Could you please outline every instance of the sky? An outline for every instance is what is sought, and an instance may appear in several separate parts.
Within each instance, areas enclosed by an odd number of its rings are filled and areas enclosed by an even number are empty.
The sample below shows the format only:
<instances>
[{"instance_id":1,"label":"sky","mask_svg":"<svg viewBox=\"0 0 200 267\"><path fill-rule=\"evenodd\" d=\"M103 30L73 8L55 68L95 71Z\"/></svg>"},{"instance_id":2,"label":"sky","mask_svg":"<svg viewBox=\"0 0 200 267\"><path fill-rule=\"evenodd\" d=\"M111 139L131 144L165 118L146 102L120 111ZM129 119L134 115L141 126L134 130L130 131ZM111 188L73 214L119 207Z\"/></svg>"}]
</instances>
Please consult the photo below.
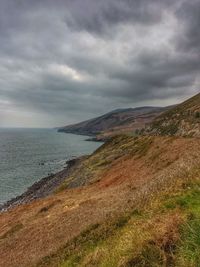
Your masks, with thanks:
<instances>
[{"instance_id":1,"label":"sky","mask_svg":"<svg viewBox=\"0 0 200 267\"><path fill-rule=\"evenodd\" d=\"M114 109L147 105L164 106L178 103L199 92L200 76L200 0L73 0L0 0L0 127L50 127L61 126L77 122L103 114Z\"/></svg>"}]
</instances>

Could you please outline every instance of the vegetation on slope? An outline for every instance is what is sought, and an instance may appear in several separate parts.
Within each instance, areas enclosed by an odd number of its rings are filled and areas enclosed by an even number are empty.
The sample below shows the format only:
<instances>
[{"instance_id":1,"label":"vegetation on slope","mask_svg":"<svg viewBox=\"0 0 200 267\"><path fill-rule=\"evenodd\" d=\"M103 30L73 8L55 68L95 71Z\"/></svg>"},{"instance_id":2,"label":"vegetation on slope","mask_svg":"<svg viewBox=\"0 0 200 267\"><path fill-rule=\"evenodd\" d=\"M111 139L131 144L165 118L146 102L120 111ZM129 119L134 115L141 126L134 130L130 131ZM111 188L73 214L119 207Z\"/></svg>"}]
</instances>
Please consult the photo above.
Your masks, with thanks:
<instances>
[{"instance_id":1,"label":"vegetation on slope","mask_svg":"<svg viewBox=\"0 0 200 267\"><path fill-rule=\"evenodd\" d=\"M124 157L132 157L133 155L138 158L144 156L150 147L153 142L153 138L146 136L140 137L135 137L131 135L119 135L112 138L104 144L98 149L90 156L86 160L81 163L71 175L57 190L57 193L65 189L70 188L91 184L100 180L100 179L105 173L108 170L119 160Z\"/></svg>"},{"instance_id":2,"label":"vegetation on slope","mask_svg":"<svg viewBox=\"0 0 200 267\"><path fill-rule=\"evenodd\" d=\"M179 105L164 113L156 118L147 130L146 132L151 134L162 135L170 135L185 136L189 136L200 137L200 94L197 94L197 95L193 97Z\"/></svg>"},{"instance_id":3,"label":"vegetation on slope","mask_svg":"<svg viewBox=\"0 0 200 267\"><path fill-rule=\"evenodd\" d=\"M43 259L38 266L58 266L63 267L80 266L125 267L136 266L140 267L144 266L170 266L185 267L189 266L196 267L200 265L200 238L199 234L200 226L200 218L199 214L200 206L200 169L196 167L186 174L183 174L175 188L169 190L169 192L160 190L154 199L144 207L139 206L139 209L133 209L121 216L117 215L116 218L109 219L100 224L91 225L87 230L82 232L79 236L64 246L52 255ZM96 171L103 166L110 168L110 163L124 156L133 155L139 158L145 156L147 160L147 154L152 146L154 141L151 137L134 138L130 136L119 136L112 139L95 152L88 160L93 169ZM161 149L151 155L151 160L156 161L161 155L165 149L161 144ZM115 155L114 159L108 160L109 155ZM169 144L173 141L168 139ZM169 161L165 166L170 165Z\"/></svg>"},{"instance_id":4,"label":"vegetation on slope","mask_svg":"<svg viewBox=\"0 0 200 267\"><path fill-rule=\"evenodd\" d=\"M160 108L162 107L138 107L140 108L119 109L108 113L96 118L76 124L63 127L58 130L62 132L79 134L96 136L97 140L106 140L112 136L122 133L127 132L132 132L136 130L136 129L140 129L144 127L146 123L150 123L153 119L164 111L170 107Z\"/></svg>"},{"instance_id":5,"label":"vegetation on slope","mask_svg":"<svg viewBox=\"0 0 200 267\"><path fill-rule=\"evenodd\" d=\"M50 197L21 206L0 215L0 250L1 254L0 265L8 267L55 266L63 267L68 266L107 266L111 267L150 266L171 266L184 267L188 266L199 267L198 255L199 199L198 195L200 180L200 155L199 151L200 139L190 138L149 136L134 137L129 135L121 136L112 139L83 161L71 175L71 179L65 181L60 190Z\"/></svg>"},{"instance_id":6,"label":"vegetation on slope","mask_svg":"<svg viewBox=\"0 0 200 267\"><path fill-rule=\"evenodd\" d=\"M182 183L173 191L160 194L153 200L151 204L139 209L134 209L125 214L99 224L92 225L72 241L67 243L55 253L45 258L37 265L38 267L49 266L71 267L73 266L88 267L92 266L111 267L128 267L132 266L141 267L151 266L192 267L198 267L200 264L200 217L199 213L200 209L200 169L198 168L192 171L187 181Z\"/></svg>"}]
</instances>

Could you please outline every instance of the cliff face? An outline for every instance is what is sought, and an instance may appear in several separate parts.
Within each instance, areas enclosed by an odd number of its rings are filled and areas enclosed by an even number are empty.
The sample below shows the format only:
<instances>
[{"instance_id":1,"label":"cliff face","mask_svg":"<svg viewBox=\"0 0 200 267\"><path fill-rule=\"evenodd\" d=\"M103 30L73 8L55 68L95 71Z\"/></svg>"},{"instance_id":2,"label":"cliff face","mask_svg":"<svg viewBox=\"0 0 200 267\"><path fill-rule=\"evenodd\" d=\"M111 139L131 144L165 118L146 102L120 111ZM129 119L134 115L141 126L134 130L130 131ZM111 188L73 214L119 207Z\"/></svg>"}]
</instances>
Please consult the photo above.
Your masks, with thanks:
<instances>
[{"instance_id":1,"label":"cliff face","mask_svg":"<svg viewBox=\"0 0 200 267\"><path fill-rule=\"evenodd\" d=\"M150 123L153 119L168 108L152 107L139 107L141 108L129 109L122 109L116 110L99 117L86 121L73 125L66 126L59 129L59 131L69 133L81 134L86 135L97 135L99 134L107 137L116 134L123 132L135 131L136 129L140 129L144 127L146 123Z\"/></svg>"},{"instance_id":2,"label":"cliff face","mask_svg":"<svg viewBox=\"0 0 200 267\"><path fill-rule=\"evenodd\" d=\"M197 95L177 106L157 117L153 122L148 128L146 132L147 134L164 135L187 136L200 137L200 94L197 94Z\"/></svg>"}]
</instances>

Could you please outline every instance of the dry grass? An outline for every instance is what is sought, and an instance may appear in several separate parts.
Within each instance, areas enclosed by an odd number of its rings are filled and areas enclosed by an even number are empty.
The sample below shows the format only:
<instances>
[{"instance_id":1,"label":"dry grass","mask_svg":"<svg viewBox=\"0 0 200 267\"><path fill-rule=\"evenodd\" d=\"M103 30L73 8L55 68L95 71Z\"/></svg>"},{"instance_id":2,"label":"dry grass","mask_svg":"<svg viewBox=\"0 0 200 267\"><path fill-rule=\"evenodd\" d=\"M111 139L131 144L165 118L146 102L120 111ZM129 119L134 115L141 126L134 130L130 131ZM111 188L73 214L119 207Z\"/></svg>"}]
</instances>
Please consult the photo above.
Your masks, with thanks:
<instances>
[{"instance_id":1,"label":"dry grass","mask_svg":"<svg viewBox=\"0 0 200 267\"><path fill-rule=\"evenodd\" d=\"M197 95L193 97L172 109L164 113L155 119L148 129L147 128L147 133L150 133L160 135L169 135L173 136L174 135L179 136L200 137L200 94L197 94Z\"/></svg>"},{"instance_id":2,"label":"dry grass","mask_svg":"<svg viewBox=\"0 0 200 267\"><path fill-rule=\"evenodd\" d=\"M84 231L91 225L100 225L100 228L92 229L93 233L99 232L98 246L93 246L93 242L80 249L83 253L81 259L83 266L88 266L89 258L101 259L103 251L109 257L109 251L118 251L119 257L113 254L115 259L119 259L122 265L131 260L129 252L135 244L131 241L137 237L136 224L139 219L138 237L142 231L154 225L160 225L160 230L166 228L162 223L162 218L153 216L149 221L136 214L129 216L133 210L142 208L156 201L159 194L167 191L171 192L180 186L183 181L187 181L189 175L195 167L200 165L200 156L199 152L200 140L168 137L146 137L136 138L128 136L120 136L111 140L99 149L82 164L73 174L73 182L83 178L84 188L64 189L59 193L43 200L35 201L30 204L18 207L10 211L0 215L0 236L4 237L0 242L0 266L11 267L32 266L45 257L60 250L79 236L82 241ZM165 230L159 232L161 237L152 235L156 230L151 233L147 231L143 241L149 250L148 241L161 242ZM121 221L122 226L116 228L116 218L128 213L128 220ZM176 216L181 220L182 216L177 215L177 212L169 212L169 218ZM73 257L77 257L75 249L71 256L69 265L73 263ZM127 251L123 251L123 244L127 241ZM108 233L102 241L101 237L103 232ZM111 261L106 260L105 264L100 266L116 266L106 264ZM133 233L128 240L129 229ZM16 230L15 225L24 225ZM138 239L137 245L144 243ZM169 219L169 226L174 221ZM128 256L126 260L123 253ZM109 221L114 221L110 226Z\"/></svg>"}]
</instances>

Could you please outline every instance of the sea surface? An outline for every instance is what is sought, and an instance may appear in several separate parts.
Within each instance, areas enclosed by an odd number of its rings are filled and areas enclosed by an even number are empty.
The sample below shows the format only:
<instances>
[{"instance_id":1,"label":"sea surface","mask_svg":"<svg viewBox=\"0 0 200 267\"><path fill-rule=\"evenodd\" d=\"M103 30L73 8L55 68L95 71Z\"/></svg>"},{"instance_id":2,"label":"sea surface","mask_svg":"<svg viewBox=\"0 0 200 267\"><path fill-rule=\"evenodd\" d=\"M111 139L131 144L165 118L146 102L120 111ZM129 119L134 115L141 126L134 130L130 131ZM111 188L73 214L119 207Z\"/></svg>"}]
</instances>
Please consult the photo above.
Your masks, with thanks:
<instances>
[{"instance_id":1,"label":"sea surface","mask_svg":"<svg viewBox=\"0 0 200 267\"><path fill-rule=\"evenodd\" d=\"M0 204L1 204L12 198L21 194L30 186L35 182L48 175L62 170L66 165L66 161L75 157L91 153L98 148L102 144L95 142L89 142L84 140L88 137L62 133L58 133L55 129L0 129Z\"/></svg>"}]
</instances>

